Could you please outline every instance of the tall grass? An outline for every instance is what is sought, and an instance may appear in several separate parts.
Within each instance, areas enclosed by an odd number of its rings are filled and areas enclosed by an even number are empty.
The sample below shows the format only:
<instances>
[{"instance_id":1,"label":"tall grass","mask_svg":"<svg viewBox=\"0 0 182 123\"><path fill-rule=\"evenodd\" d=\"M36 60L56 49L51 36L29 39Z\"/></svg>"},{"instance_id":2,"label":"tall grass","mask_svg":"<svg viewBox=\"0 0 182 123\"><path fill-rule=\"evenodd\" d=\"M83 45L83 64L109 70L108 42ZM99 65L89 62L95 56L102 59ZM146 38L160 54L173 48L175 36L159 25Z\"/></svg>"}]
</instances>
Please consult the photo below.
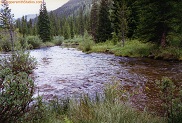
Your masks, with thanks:
<instances>
[{"instance_id":1,"label":"tall grass","mask_svg":"<svg viewBox=\"0 0 182 123\"><path fill-rule=\"evenodd\" d=\"M115 47L114 46L112 42L110 41L105 41L107 42L95 44L92 48L91 51L94 52L101 52L99 53L111 52L111 49Z\"/></svg>"},{"instance_id":2,"label":"tall grass","mask_svg":"<svg viewBox=\"0 0 182 123\"><path fill-rule=\"evenodd\" d=\"M114 53L115 55L122 56L137 57L148 57L152 52L154 48L155 50L155 45L150 43L143 43L137 40L133 40L129 41L126 41L124 48L123 46L122 48L120 44L118 44L115 48L111 49Z\"/></svg>"},{"instance_id":3,"label":"tall grass","mask_svg":"<svg viewBox=\"0 0 182 123\"><path fill-rule=\"evenodd\" d=\"M94 46L94 41L93 41L91 36L86 32L85 31L84 37L83 37L81 42L79 43L79 47L78 48L85 52L87 52L91 51L93 44Z\"/></svg>"},{"instance_id":4,"label":"tall grass","mask_svg":"<svg viewBox=\"0 0 182 123\"><path fill-rule=\"evenodd\" d=\"M72 39L70 39L64 40L65 45L66 44L78 44L83 41L83 37L81 36L76 36Z\"/></svg>"},{"instance_id":5,"label":"tall grass","mask_svg":"<svg viewBox=\"0 0 182 123\"><path fill-rule=\"evenodd\" d=\"M182 60L182 49L179 47L167 46L169 47L163 48L159 48L154 52L153 52L156 59L172 60Z\"/></svg>"},{"instance_id":6,"label":"tall grass","mask_svg":"<svg viewBox=\"0 0 182 123\"><path fill-rule=\"evenodd\" d=\"M39 123L164 123L165 121L164 119L159 117L150 115L146 112L141 112L131 108L130 104L123 100L122 96L125 96L126 92L127 91L121 90L122 88L120 84L113 84L113 83L108 86L106 86L105 92L103 96L96 94L95 99L91 99L87 96L83 96L83 98L76 100L58 100L57 98L47 105L45 106L46 108L41 112L45 115L39 120Z\"/></svg>"}]
</instances>

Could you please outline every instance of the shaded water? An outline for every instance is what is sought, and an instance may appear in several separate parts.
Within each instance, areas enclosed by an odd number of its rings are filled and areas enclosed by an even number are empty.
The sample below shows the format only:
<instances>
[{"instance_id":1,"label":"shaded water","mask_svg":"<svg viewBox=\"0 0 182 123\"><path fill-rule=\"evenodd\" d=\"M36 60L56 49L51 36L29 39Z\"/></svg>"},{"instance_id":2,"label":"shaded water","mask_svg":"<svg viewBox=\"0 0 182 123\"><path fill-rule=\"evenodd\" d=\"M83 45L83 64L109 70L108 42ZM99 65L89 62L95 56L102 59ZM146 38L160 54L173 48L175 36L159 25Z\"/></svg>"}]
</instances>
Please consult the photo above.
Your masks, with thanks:
<instances>
[{"instance_id":1,"label":"shaded water","mask_svg":"<svg viewBox=\"0 0 182 123\"><path fill-rule=\"evenodd\" d=\"M115 80L123 82L121 83L130 91L135 89L139 92L132 101L135 107L142 109L147 106L151 106L156 104L158 100L155 100L156 94L154 86L154 82L156 79L160 79L164 76L170 77L174 80L180 85L182 81L182 63L178 62L171 62L155 60L148 59L142 58L134 58L118 57L113 55L92 53L90 54L86 54L73 48L50 47L48 48L33 50L29 53L37 59L38 63L37 69L34 70L34 74L36 77L35 82L40 95L43 95L45 99L49 99L56 95L56 96L61 97L72 97L70 96L79 97L82 93L92 95L96 93L94 92L102 93L104 84L109 82ZM146 91L146 87L150 87L150 90Z\"/></svg>"}]
</instances>

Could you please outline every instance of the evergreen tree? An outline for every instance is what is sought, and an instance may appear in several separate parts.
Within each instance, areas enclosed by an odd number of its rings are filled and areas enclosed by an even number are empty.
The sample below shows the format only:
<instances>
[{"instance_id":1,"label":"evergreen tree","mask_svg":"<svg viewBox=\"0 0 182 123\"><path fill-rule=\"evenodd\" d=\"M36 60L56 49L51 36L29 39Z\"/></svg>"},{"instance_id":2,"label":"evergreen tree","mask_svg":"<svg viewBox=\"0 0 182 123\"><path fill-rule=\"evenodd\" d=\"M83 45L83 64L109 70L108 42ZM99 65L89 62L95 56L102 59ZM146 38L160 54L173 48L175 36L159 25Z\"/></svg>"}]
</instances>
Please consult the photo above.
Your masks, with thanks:
<instances>
[{"instance_id":1,"label":"evergreen tree","mask_svg":"<svg viewBox=\"0 0 182 123\"><path fill-rule=\"evenodd\" d=\"M64 39L69 39L70 37L70 28L68 22L66 21L64 25Z\"/></svg>"},{"instance_id":2,"label":"evergreen tree","mask_svg":"<svg viewBox=\"0 0 182 123\"><path fill-rule=\"evenodd\" d=\"M9 7L7 0L3 0L1 1L2 3L2 8L0 14L0 25L2 25L2 28L7 29L9 33L10 37L11 44L12 46L11 48L13 49L11 49L14 53L14 24L13 15L11 13L11 9Z\"/></svg>"},{"instance_id":3,"label":"evergreen tree","mask_svg":"<svg viewBox=\"0 0 182 123\"><path fill-rule=\"evenodd\" d=\"M21 33L21 27L22 29L21 25L21 21L22 20L18 19L16 21L16 29L17 27L20 33Z\"/></svg>"},{"instance_id":4,"label":"evergreen tree","mask_svg":"<svg viewBox=\"0 0 182 123\"><path fill-rule=\"evenodd\" d=\"M30 19L27 25L28 29L28 33L29 35L33 35L33 26L32 19Z\"/></svg>"},{"instance_id":5,"label":"evergreen tree","mask_svg":"<svg viewBox=\"0 0 182 123\"><path fill-rule=\"evenodd\" d=\"M111 18L112 16L112 20L114 27L114 31L118 37L119 40L122 40L122 43L124 47L125 37L126 39L127 27L127 19L128 13L126 0L113 0L112 14Z\"/></svg>"},{"instance_id":6,"label":"evergreen tree","mask_svg":"<svg viewBox=\"0 0 182 123\"><path fill-rule=\"evenodd\" d=\"M23 16L21 22L22 22L21 26L22 24L21 28L21 32L23 35L24 38L25 36L26 35L28 30L27 27L27 17L25 16Z\"/></svg>"},{"instance_id":7,"label":"evergreen tree","mask_svg":"<svg viewBox=\"0 0 182 123\"><path fill-rule=\"evenodd\" d=\"M49 16L50 20L51 32L51 36L58 36L60 32L60 20L57 16L57 15L52 12L54 11L51 11Z\"/></svg>"},{"instance_id":8,"label":"evergreen tree","mask_svg":"<svg viewBox=\"0 0 182 123\"><path fill-rule=\"evenodd\" d=\"M181 24L181 8L182 8L180 0L162 0L158 1L148 0L140 0L142 1L138 1L140 8L141 6L139 17L140 15L140 24L138 30L139 37L146 41L150 41L155 42L159 44L163 47L166 47L167 37L171 32L175 32L177 26Z\"/></svg>"},{"instance_id":9,"label":"evergreen tree","mask_svg":"<svg viewBox=\"0 0 182 123\"><path fill-rule=\"evenodd\" d=\"M46 3L42 3L41 6L39 15L38 20L38 33L43 42L51 41L51 37L52 39L51 35L51 31L50 22L46 7Z\"/></svg>"},{"instance_id":10,"label":"evergreen tree","mask_svg":"<svg viewBox=\"0 0 182 123\"><path fill-rule=\"evenodd\" d=\"M70 25L70 29L71 39L75 38L74 37L74 31L73 18L71 18L70 22L71 20Z\"/></svg>"},{"instance_id":11,"label":"evergreen tree","mask_svg":"<svg viewBox=\"0 0 182 123\"><path fill-rule=\"evenodd\" d=\"M91 33L92 36L94 41L98 40L97 39L97 34L98 30L97 32L98 26L98 20L99 18L98 17L99 7L96 1L97 0L93 0L91 11L90 19L90 23Z\"/></svg>"},{"instance_id":12,"label":"evergreen tree","mask_svg":"<svg viewBox=\"0 0 182 123\"><path fill-rule=\"evenodd\" d=\"M35 21L33 24L33 28L32 26L33 30L32 28L32 34L35 35L39 35L38 31L39 33L38 28L38 20L39 18L36 14L36 17L34 21Z\"/></svg>"},{"instance_id":13,"label":"evergreen tree","mask_svg":"<svg viewBox=\"0 0 182 123\"><path fill-rule=\"evenodd\" d=\"M84 34L84 21L83 17L84 19L83 15L84 7L83 5L80 9L79 18L79 25L80 29L79 27L80 31L80 34L83 38Z\"/></svg>"},{"instance_id":14,"label":"evergreen tree","mask_svg":"<svg viewBox=\"0 0 182 123\"><path fill-rule=\"evenodd\" d=\"M112 34L111 22L109 16L109 7L108 0L101 0L100 8L99 13L98 29L98 42L104 42L112 37L111 32Z\"/></svg>"},{"instance_id":15,"label":"evergreen tree","mask_svg":"<svg viewBox=\"0 0 182 123\"><path fill-rule=\"evenodd\" d=\"M131 39L132 38L137 38L137 33L136 35L137 27L139 24L138 10L140 9L140 5L139 7L137 3L139 1L135 0L128 0L127 4L129 13L127 20L128 24L127 33L127 37Z\"/></svg>"}]
</instances>

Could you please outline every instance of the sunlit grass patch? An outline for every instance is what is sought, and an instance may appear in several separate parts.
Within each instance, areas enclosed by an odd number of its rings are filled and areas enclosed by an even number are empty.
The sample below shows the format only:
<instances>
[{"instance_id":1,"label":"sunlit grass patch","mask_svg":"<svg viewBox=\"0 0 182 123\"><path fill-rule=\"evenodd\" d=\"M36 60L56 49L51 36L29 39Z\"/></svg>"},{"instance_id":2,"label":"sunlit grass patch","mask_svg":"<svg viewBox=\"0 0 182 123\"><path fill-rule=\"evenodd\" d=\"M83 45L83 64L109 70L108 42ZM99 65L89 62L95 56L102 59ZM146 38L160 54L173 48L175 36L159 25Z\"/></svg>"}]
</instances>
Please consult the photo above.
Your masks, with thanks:
<instances>
[{"instance_id":1,"label":"sunlit grass patch","mask_svg":"<svg viewBox=\"0 0 182 123\"><path fill-rule=\"evenodd\" d=\"M107 42L95 44L92 48L91 51L94 52L101 52L99 53L111 52L111 50L114 46L112 42L110 41L105 41Z\"/></svg>"},{"instance_id":2,"label":"sunlit grass patch","mask_svg":"<svg viewBox=\"0 0 182 123\"><path fill-rule=\"evenodd\" d=\"M130 40L132 41L127 41L126 40L125 45L123 48L121 45L117 45L111 50L113 51L115 55L119 56L123 56L136 57L147 57L151 54L152 48L153 50L154 45L150 43L143 43L137 40Z\"/></svg>"}]
</instances>

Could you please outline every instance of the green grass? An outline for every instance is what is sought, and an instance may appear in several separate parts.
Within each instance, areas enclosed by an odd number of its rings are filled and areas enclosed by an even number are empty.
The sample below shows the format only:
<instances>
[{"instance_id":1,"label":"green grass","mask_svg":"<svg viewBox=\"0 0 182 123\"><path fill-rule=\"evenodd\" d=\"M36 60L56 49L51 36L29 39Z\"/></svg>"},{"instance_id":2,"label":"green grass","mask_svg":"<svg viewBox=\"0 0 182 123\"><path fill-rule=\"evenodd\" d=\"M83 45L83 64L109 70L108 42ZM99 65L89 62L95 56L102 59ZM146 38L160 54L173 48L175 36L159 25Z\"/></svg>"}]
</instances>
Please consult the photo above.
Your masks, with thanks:
<instances>
[{"instance_id":1,"label":"green grass","mask_svg":"<svg viewBox=\"0 0 182 123\"><path fill-rule=\"evenodd\" d=\"M91 50L93 52L101 52L102 53L110 51L111 53L111 49L115 48L114 47L113 43L111 41L107 41L104 43L99 43L94 45Z\"/></svg>"},{"instance_id":2,"label":"green grass","mask_svg":"<svg viewBox=\"0 0 182 123\"><path fill-rule=\"evenodd\" d=\"M154 52L153 52L156 59L172 60L182 60L182 48L169 46L165 48L159 48Z\"/></svg>"},{"instance_id":3,"label":"green grass","mask_svg":"<svg viewBox=\"0 0 182 123\"><path fill-rule=\"evenodd\" d=\"M79 48L80 49L85 52L90 52L107 53L111 53L117 55L115 56L133 57L148 57L156 59L171 60L182 60L182 48L181 48L178 46L173 46L171 45L164 48L162 48L156 45L149 42L147 43L142 42L138 40L128 40L125 42L125 46L123 47L121 43L117 43L115 46L112 41L108 41L101 43L97 43L97 44L90 40L83 41L81 43L80 41Z\"/></svg>"},{"instance_id":4,"label":"green grass","mask_svg":"<svg viewBox=\"0 0 182 123\"><path fill-rule=\"evenodd\" d=\"M64 40L63 44L68 45L76 45L74 44L78 45L82 40L83 42L83 38L80 36L76 36L72 39L70 39Z\"/></svg>"},{"instance_id":5,"label":"green grass","mask_svg":"<svg viewBox=\"0 0 182 123\"><path fill-rule=\"evenodd\" d=\"M45 42L43 43L42 43L40 47L52 47L56 45L52 42Z\"/></svg>"},{"instance_id":6,"label":"green grass","mask_svg":"<svg viewBox=\"0 0 182 123\"><path fill-rule=\"evenodd\" d=\"M125 97L126 91L123 90L121 85L117 81L116 83L112 83L106 86L104 99L97 95L95 96L95 100L91 100L88 96L85 96L79 100L58 100L57 98L48 104L44 105L40 105L38 109L37 109L39 113L35 116L39 116L39 119L35 119L34 117L28 122L43 123L166 123L165 119L157 116L152 115L146 112L144 112L138 111L132 108L130 104L128 104L126 100L121 97ZM36 113L32 114L34 116L35 114Z\"/></svg>"},{"instance_id":7,"label":"green grass","mask_svg":"<svg viewBox=\"0 0 182 123\"><path fill-rule=\"evenodd\" d=\"M115 55L119 56L123 56L136 57L148 57L151 53L154 48L154 45L150 43L143 43L137 40L133 40L131 41L126 41L125 46L123 47L120 45L115 46L112 50L111 48L112 53L113 51Z\"/></svg>"},{"instance_id":8,"label":"green grass","mask_svg":"<svg viewBox=\"0 0 182 123\"><path fill-rule=\"evenodd\" d=\"M107 52L112 53L118 56L122 56L135 57L146 57L150 55L151 51L154 47L154 45L150 43L143 43L137 40L133 40L131 41L127 41L126 40L125 45L126 46L122 47L121 43L119 43L116 45L114 45L111 41L107 41L103 43L99 43L94 45L91 50L93 52Z\"/></svg>"}]
</instances>

